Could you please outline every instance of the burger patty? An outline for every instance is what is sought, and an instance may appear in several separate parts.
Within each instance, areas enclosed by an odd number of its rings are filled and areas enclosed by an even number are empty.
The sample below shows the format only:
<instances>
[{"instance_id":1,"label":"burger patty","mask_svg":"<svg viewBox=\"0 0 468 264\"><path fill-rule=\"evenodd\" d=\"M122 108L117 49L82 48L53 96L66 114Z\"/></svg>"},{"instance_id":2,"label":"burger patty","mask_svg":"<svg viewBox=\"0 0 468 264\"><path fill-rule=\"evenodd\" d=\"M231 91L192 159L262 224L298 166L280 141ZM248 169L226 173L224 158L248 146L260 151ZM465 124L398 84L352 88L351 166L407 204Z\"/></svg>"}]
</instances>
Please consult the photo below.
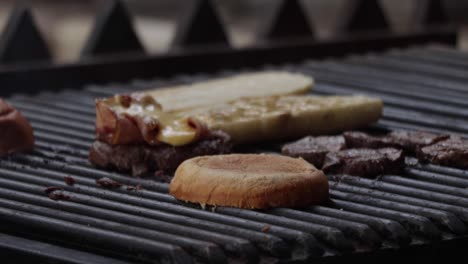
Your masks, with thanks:
<instances>
[{"instance_id":1,"label":"burger patty","mask_svg":"<svg viewBox=\"0 0 468 264\"><path fill-rule=\"evenodd\" d=\"M404 155L402 150L391 148L383 148L381 149L349 149L336 152L331 152L327 154L322 169L325 173L336 174L346 174L364 177L374 177L381 174L390 173L397 173L401 171L404 166Z\"/></svg>"},{"instance_id":2,"label":"burger patty","mask_svg":"<svg viewBox=\"0 0 468 264\"><path fill-rule=\"evenodd\" d=\"M413 154L418 152L420 148L437 143L450 137L446 134L439 135L427 132L419 131L395 131L383 136L372 136L368 134L360 132L356 132L347 132L343 133L346 142L347 148L369 148L373 149L389 147L403 149L407 152Z\"/></svg>"},{"instance_id":3,"label":"burger patty","mask_svg":"<svg viewBox=\"0 0 468 264\"><path fill-rule=\"evenodd\" d=\"M425 162L446 166L450 166L459 168L464 169L468 169L468 140L465 140L458 137L450 137L448 140L440 141L432 145L421 148L417 153L417 156L420 161Z\"/></svg>"},{"instance_id":4,"label":"burger patty","mask_svg":"<svg viewBox=\"0 0 468 264\"><path fill-rule=\"evenodd\" d=\"M318 168L322 168L327 153L332 152L336 152L345 149L346 147L345 141L343 136L323 136L315 137L309 136L294 142L284 145L282 149L282 154L293 157L301 157Z\"/></svg>"},{"instance_id":5,"label":"burger patty","mask_svg":"<svg viewBox=\"0 0 468 264\"><path fill-rule=\"evenodd\" d=\"M173 171L184 161L190 158L198 156L230 153L232 146L230 138L226 133L219 131L213 131L207 137L189 145L176 147L169 145L152 146L144 144L132 145L112 145L99 141L95 141L91 147L89 157L90 162L98 167L115 169L119 171L131 171L133 176L138 176L149 172L160 171Z\"/></svg>"}]
</instances>

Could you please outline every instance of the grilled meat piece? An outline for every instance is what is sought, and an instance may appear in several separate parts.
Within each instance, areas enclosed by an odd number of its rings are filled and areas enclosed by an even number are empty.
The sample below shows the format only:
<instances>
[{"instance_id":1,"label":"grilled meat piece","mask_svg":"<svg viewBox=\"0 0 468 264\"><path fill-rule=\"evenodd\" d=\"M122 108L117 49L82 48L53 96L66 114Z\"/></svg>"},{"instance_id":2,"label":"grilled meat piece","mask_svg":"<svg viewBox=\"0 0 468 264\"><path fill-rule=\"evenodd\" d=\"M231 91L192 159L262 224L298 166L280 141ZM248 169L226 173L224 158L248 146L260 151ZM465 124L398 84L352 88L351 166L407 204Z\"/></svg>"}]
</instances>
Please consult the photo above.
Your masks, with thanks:
<instances>
[{"instance_id":1,"label":"grilled meat piece","mask_svg":"<svg viewBox=\"0 0 468 264\"><path fill-rule=\"evenodd\" d=\"M381 174L388 173L399 173L404 166L404 155L402 150L391 148L384 148L380 149L349 149L327 154L322 169L325 173L336 174L346 174L364 177L374 177Z\"/></svg>"},{"instance_id":2,"label":"grilled meat piece","mask_svg":"<svg viewBox=\"0 0 468 264\"><path fill-rule=\"evenodd\" d=\"M440 141L432 145L421 148L417 153L417 157L421 162L425 162L464 169L468 169L468 140L463 139L458 137L450 137L448 140Z\"/></svg>"},{"instance_id":3,"label":"grilled meat piece","mask_svg":"<svg viewBox=\"0 0 468 264\"><path fill-rule=\"evenodd\" d=\"M437 143L438 142L449 138L449 135L445 134L440 135L427 132L419 131L394 131L389 134L389 138L390 137L394 143L400 144L403 149L411 153L417 153L420 148Z\"/></svg>"},{"instance_id":4,"label":"grilled meat piece","mask_svg":"<svg viewBox=\"0 0 468 264\"><path fill-rule=\"evenodd\" d=\"M399 144L395 144L389 136L372 136L366 133L362 132L352 131L342 133L346 143L347 148L366 148L375 149L389 147L399 148L400 146Z\"/></svg>"},{"instance_id":5,"label":"grilled meat piece","mask_svg":"<svg viewBox=\"0 0 468 264\"><path fill-rule=\"evenodd\" d=\"M197 156L219 154L229 153L231 149L230 137L226 133L219 131L214 131L206 138L188 145L175 147L166 144L157 146L151 146L146 144L132 145L112 145L99 141L95 141L91 147L90 151L89 160L98 167L109 168L114 168L120 171L131 171L134 176L141 175L151 171L161 170L170 171L175 170L179 164L188 159Z\"/></svg>"},{"instance_id":6,"label":"grilled meat piece","mask_svg":"<svg viewBox=\"0 0 468 264\"><path fill-rule=\"evenodd\" d=\"M403 149L409 153L415 154L422 147L430 145L446 139L450 136L448 135L439 135L431 133L419 131L395 131L383 136L372 136L365 133L352 131L354 132L346 132L343 134L348 148L369 148L373 149L389 147Z\"/></svg>"},{"instance_id":7,"label":"grilled meat piece","mask_svg":"<svg viewBox=\"0 0 468 264\"><path fill-rule=\"evenodd\" d=\"M34 146L34 140L32 128L27 120L20 112L4 101L5 100L0 99L0 157L16 152L25 151L31 151Z\"/></svg>"},{"instance_id":8,"label":"grilled meat piece","mask_svg":"<svg viewBox=\"0 0 468 264\"><path fill-rule=\"evenodd\" d=\"M308 136L297 141L284 145L282 149L282 154L293 157L301 157L318 168L321 168L324 162L327 153L332 152L336 152L346 148L345 141L343 136L322 136L316 137Z\"/></svg>"}]
</instances>

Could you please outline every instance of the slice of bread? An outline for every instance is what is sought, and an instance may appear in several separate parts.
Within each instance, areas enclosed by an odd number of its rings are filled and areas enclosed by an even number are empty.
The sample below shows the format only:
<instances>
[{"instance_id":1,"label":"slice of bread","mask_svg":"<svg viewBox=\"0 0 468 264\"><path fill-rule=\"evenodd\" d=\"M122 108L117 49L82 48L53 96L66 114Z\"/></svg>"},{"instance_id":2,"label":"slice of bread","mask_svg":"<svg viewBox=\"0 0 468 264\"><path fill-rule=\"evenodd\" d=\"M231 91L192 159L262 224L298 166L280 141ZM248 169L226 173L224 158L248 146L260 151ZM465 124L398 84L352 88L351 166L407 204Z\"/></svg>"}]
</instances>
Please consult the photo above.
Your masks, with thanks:
<instances>
[{"instance_id":1,"label":"slice of bread","mask_svg":"<svg viewBox=\"0 0 468 264\"><path fill-rule=\"evenodd\" d=\"M150 91L144 91L144 94L153 97L162 107L162 111L172 111L226 102L246 97L259 97L281 95L306 94L310 91L314 83L313 78L300 74L277 71L268 71L264 72L241 74L229 77L199 82L188 85L184 85L152 90Z\"/></svg>"},{"instance_id":2,"label":"slice of bread","mask_svg":"<svg viewBox=\"0 0 468 264\"><path fill-rule=\"evenodd\" d=\"M180 200L206 205L239 207L240 208L260 209L278 207L304 207L321 203L328 199L328 181L326 176L312 165L302 159L276 155L252 154L233 154L229 155L203 156L187 160L179 166L170 184L170 193L175 197Z\"/></svg>"},{"instance_id":3,"label":"slice of bread","mask_svg":"<svg viewBox=\"0 0 468 264\"><path fill-rule=\"evenodd\" d=\"M229 134L235 143L243 143L272 140L298 138L307 135L319 135L336 133L363 127L378 120L382 113L383 104L380 99L361 96L284 96L274 97L250 98L241 99L228 103L190 111L187 115L197 119L209 128L222 130Z\"/></svg>"}]
</instances>

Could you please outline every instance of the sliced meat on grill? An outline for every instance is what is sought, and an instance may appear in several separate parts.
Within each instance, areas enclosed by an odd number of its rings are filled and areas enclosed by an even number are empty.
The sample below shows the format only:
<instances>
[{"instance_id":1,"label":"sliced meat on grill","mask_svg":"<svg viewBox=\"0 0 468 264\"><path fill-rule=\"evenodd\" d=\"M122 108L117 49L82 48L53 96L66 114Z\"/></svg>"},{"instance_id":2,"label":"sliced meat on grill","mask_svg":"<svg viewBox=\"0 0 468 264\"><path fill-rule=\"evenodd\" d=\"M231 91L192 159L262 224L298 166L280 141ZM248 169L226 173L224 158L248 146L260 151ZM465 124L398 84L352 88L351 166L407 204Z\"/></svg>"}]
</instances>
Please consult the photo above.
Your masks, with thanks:
<instances>
[{"instance_id":1,"label":"sliced meat on grill","mask_svg":"<svg viewBox=\"0 0 468 264\"><path fill-rule=\"evenodd\" d=\"M449 138L449 135L445 134L440 134L440 135L432 133L420 131L394 131L388 135L392 140L394 142L401 145L403 149L411 153L415 153L421 148L425 146L431 145L438 142Z\"/></svg>"},{"instance_id":2,"label":"sliced meat on grill","mask_svg":"<svg viewBox=\"0 0 468 264\"><path fill-rule=\"evenodd\" d=\"M231 152L231 144L230 137L225 133L220 131L216 131L211 133L208 137L197 142L189 145L175 147L170 145L150 146L145 144L133 145L112 145L99 141L95 141L91 147L89 159L96 167L113 168L122 171L131 171L132 175L136 176L144 174L148 172L153 172L157 170L172 171L176 169L178 165L187 159L198 156L206 155L223 154Z\"/></svg>"},{"instance_id":3,"label":"sliced meat on grill","mask_svg":"<svg viewBox=\"0 0 468 264\"><path fill-rule=\"evenodd\" d=\"M417 158L422 162L427 162L440 165L447 166L455 167L464 169L468 169L468 140L457 137L450 137L448 140L440 141L432 145L421 148L417 153Z\"/></svg>"},{"instance_id":4,"label":"sliced meat on grill","mask_svg":"<svg viewBox=\"0 0 468 264\"><path fill-rule=\"evenodd\" d=\"M344 137L342 136L325 136L313 137L309 136L301 139L297 141L284 145L282 149L282 154L293 157L301 157L318 168L321 168L325 159L325 156L330 152L336 152L346 148Z\"/></svg>"},{"instance_id":5,"label":"sliced meat on grill","mask_svg":"<svg viewBox=\"0 0 468 264\"><path fill-rule=\"evenodd\" d=\"M392 147L399 148L400 146L399 144L395 144L389 136L373 136L366 133L354 131L344 132L343 134L346 144L347 148L366 148L375 149L388 147Z\"/></svg>"},{"instance_id":6,"label":"sliced meat on grill","mask_svg":"<svg viewBox=\"0 0 468 264\"><path fill-rule=\"evenodd\" d=\"M395 131L383 136L372 136L368 134L360 132L346 132L343 134L348 148L372 148L372 149L388 147L395 148L399 148L403 149L409 153L416 153L422 147L430 145L446 139L450 136L448 135L439 135L427 132L419 131Z\"/></svg>"},{"instance_id":7,"label":"sliced meat on grill","mask_svg":"<svg viewBox=\"0 0 468 264\"><path fill-rule=\"evenodd\" d=\"M348 149L333 153L332 152L327 154L325 160L322 170L327 173L334 174L346 174L364 177L374 177L378 175L392 173L399 173L404 166L404 155L402 150L391 148L383 148L381 149Z\"/></svg>"}]
</instances>

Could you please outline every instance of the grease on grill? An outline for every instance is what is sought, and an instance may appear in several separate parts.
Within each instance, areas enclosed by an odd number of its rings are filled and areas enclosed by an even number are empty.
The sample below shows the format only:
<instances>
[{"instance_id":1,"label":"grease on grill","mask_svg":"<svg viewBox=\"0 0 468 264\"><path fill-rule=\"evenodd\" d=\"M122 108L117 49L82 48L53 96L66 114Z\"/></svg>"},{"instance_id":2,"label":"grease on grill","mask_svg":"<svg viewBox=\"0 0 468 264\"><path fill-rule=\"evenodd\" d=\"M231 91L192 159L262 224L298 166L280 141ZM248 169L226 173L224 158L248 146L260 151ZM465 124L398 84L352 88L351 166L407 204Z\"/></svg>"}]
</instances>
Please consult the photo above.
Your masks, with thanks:
<instances>
[{"instance_id":1,"label":"grease on grill","mask_svg":"<svg viewBox=\"0 0 468 264\"><path fill-rule=\"evenodd\" d=\"M130 185L128 186L127 186L126 190L129 191L136 191L143 190L143 187L139 184L135 186Z\"/></svg>"},{"instance_id":2,"label":"grease on grill","mask_svg":"<svg viewBox=\"0 0 468 264\"><path fill-rule=\"evenodd\" d=\"M73 177L69 176L65 176L64 179L64 181L67 185L72 186L75 184L75 179Z\"/></svg>"},{"instance_id":3,"label":"grease on grill","mask_svg":"<svg viewBox=\"0 0 468 264\"><path fill-rule=\"evenodd\" d=\"M270 230L271 226L267 224L268 225L263 226L261 230L262 232L266 233Z\"/></svg>"},{"instance_id":4,"label":"grease on grill","mask_svg":"<svg viewBox=\"0 0 468 264\"><path fill-rule=\"evenodd\" d=\"M121 183L106 177L104 177L97 180L96 181L97 184L102 187L108 189L113 189L121 187L122 185Z\"/></svg>"},{"instance_id":5,"label":"grease on grill","mask_svg":"<svg viewBox=\"0 0 468 264\"><path fill-rule=\"evenodd\" d=\"M47 194L49 194L57 190L63 190L63 188L56 186L49 186L45 188L44 191Z\"/></svg>"},{"instance_id":6,"label":"grease on grill","mask_svg":"<svg viewBox=\"0 0 468 264\"><path fill-rule=\"evenodd\" d=\"M72 198L68 195L67 195L60 191L55 191L51 193L47 196L51 199L54 200L69 200Z\"/></svg>"},{"instance_id":7,"label":"grease on grill","mask_svg":"<svg viewBox=\"0 0 468 264\"><path fill-rule=\"evenodd\" d=\"M56 186L49 186L44 189L44 191L48 196L50 199L55 200L70 200L71 198L72 197L63 193L63 188Z\"/></svg>"}]
</instances>

